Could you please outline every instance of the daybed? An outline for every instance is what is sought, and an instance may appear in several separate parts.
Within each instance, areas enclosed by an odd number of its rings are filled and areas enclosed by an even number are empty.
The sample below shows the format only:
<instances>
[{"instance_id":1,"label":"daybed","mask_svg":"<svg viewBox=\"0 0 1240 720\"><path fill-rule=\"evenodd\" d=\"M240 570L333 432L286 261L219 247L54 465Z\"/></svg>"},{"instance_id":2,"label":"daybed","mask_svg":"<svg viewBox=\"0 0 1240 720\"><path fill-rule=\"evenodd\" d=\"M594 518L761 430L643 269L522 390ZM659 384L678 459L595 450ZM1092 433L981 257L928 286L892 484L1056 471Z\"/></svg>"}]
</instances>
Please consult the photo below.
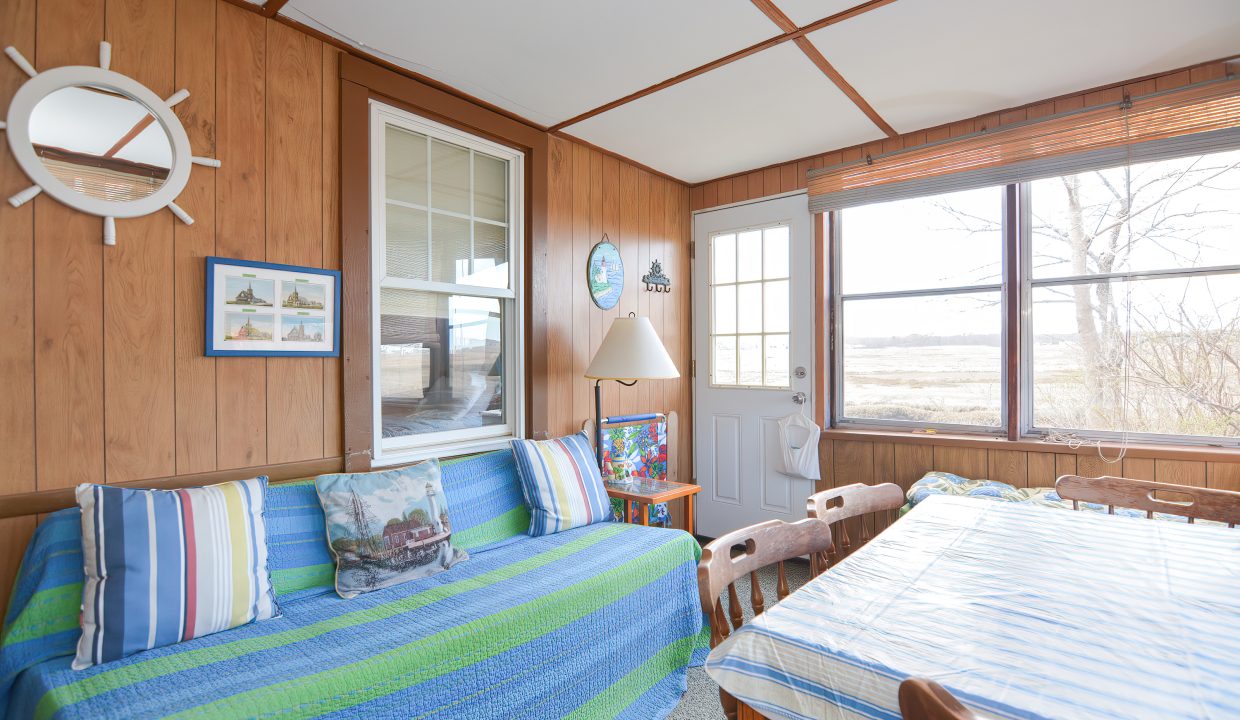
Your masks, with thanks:
<instances>
[{"instance_id":1,"label":"daybed","mask_svg":"<svg viewBox=\"0 0 1240 720\"><path fill-rule=\"evenodd\" d=\"M32 539L13 595L0 654L0 717L20 718L261 717L470 718L663 717L676 705L685 687L685 667L704 658L708 637L703 634L695 572L700 548L685 532L606 522L538 538L526 536L528 517L510 452L498 452L444 465L444 484L457 541L470 553L470 560L437 575L343 601L333 590L333 566L324 538L324 518L311 481L271 486L266 513L272 575L283 616L77 671L68 667L77 637L82 574L78 509L63 510L48 517Z\"/></svg>"}]
</instances>

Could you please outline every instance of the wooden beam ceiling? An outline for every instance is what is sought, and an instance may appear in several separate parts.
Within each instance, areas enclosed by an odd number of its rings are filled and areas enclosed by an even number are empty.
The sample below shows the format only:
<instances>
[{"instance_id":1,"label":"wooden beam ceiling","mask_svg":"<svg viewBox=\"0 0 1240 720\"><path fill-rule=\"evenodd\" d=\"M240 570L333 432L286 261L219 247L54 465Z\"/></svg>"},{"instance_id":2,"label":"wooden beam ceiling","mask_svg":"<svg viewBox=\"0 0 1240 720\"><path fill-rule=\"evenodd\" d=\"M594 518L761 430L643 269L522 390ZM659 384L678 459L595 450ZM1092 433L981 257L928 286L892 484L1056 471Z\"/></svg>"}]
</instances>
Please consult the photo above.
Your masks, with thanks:
<instances>
[{"instance_id":1,"label":"wooden beam ceiling","mask_svg":"<svg viewBox=\"0 0 1240 720\"><path fill-rule=\"evenodd\" d=\"M802 34L792 40L808 59L817 67L876 125L889 137L894 137L898 134L860 94L825 57L809 39ZM773 0L752 0L753 4L785 33L794 33L800 30L792 20L777 7Z\"/></svg>"},{"instance_id":2,"label":"wooden beam ceiling","mask_svg":"<svg viewBox=\"0 0 1240 720\"><path fill-rule=\"evenodd\" d=\"M550 130L557 131L705 73L783 43L802 39L808 34L889 4L896 0L869 0L858 5L802 27L796 27L772 3L753 0L766 13L764 5L770 7L788 22L790 27L780 34L650 86L551 126ZM828 75L833 81L838 77L837 85L843 84L840 88L865 112L868 103L832 68ZM887 133L894 134L889 125L881 121L871 107L866 114ZM814 48L806 39L806 46ZM827 67L831 66L822 58ZM806 53L805 47L798 43Z\"/></svg>"}]
</instances>

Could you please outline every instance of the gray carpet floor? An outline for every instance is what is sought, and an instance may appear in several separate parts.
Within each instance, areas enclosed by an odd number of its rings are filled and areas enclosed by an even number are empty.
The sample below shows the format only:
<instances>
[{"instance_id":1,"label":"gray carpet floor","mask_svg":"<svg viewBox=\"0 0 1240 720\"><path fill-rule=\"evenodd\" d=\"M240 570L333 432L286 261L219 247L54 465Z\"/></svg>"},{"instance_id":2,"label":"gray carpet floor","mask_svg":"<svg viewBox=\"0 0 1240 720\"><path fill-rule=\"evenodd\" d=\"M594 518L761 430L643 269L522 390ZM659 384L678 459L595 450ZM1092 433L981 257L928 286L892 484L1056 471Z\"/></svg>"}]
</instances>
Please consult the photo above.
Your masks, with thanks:
<instances>
[{"instance_id":1,"label":"gray carpet floor","mask_svg":"<svg viewBox=\"0 0 1240 720\"><path fill-rule=\"evenodd\" d=\"M669 720L720 720L724 717L720 703L717 685L700 666L688 670L687 691L676 709L668 716ZM777 576L775 565L759 570L759 581L768 609L778 597L776 588ZM809 579L809 565L806 561L794 560L786 563L786 574L790 589L795 590ZM736 585L747 623L752 617L752 610L749 606L750 581L746 577L737 581Z\"/></svg>"}]
</instances>

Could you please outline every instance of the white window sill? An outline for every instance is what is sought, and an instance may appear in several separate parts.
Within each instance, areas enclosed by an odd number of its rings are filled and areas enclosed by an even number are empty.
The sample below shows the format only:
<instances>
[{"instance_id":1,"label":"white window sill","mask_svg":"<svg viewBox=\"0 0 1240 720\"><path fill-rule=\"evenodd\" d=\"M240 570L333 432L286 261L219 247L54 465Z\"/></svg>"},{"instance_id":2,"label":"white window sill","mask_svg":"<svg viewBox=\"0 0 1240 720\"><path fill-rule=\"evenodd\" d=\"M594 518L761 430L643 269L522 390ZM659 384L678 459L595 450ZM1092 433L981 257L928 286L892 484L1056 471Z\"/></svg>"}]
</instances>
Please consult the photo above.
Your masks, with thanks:
<instances>
[{"instance_id":1,"label":"white window sill","mask_svg":"<svg viewBox=\"0 0 1240 720\"><path fill-rule=\"evenodd\" d=\"M509 448L514 436L508 435L500 437L482 438L475 440L458 441L405 449L395 449L378 454L372 461L372 468L383 468L409 464L433 458L443 459Z\"/></svg>"}]
</instances>

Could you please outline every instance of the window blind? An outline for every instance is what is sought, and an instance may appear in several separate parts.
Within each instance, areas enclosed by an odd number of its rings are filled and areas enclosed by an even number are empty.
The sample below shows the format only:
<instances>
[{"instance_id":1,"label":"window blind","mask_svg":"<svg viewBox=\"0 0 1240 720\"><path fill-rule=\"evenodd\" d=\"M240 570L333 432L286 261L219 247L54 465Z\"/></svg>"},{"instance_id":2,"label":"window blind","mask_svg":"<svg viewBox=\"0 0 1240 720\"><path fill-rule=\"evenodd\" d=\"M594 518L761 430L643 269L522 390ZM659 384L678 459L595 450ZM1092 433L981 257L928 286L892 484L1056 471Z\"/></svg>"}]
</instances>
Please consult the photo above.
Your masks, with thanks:
<instances>
[{"instance_id":1,"label":"window blind","mask_svg":"<svg viewBox=\"0 0 1240 720\"><path fill-rule=\"evenodd\" d=\"M1240 148L1240 79L1228 78L1026 122L873 157L850 164L809 172L809 202L812 213L862 205L1058 176L1109 167Z\"/></svg>"}]
</instances>

